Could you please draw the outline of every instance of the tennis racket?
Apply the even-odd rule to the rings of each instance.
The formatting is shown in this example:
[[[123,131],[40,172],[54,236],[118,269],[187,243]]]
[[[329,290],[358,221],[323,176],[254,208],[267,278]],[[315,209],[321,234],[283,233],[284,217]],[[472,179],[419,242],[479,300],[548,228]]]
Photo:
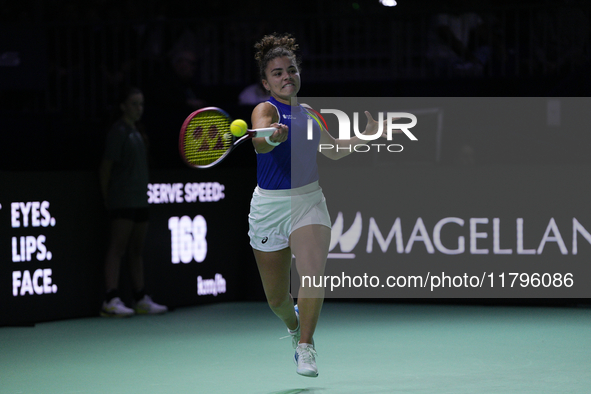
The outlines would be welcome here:
[[[262,137],[271,136],[276,129],[272,127],[259,129],[249,130],[240,138],[235,137],[230,131],[230,124],[233,122],[229,115],[221,109],[216,107],[207,107],[198,110],[190,114],[186,119],[181,127],[179,139],[179,148],[180,154],[183,160],[188,166],[201,169],[213,167],[226,158],[233,149],[244,141],[257,137]]]

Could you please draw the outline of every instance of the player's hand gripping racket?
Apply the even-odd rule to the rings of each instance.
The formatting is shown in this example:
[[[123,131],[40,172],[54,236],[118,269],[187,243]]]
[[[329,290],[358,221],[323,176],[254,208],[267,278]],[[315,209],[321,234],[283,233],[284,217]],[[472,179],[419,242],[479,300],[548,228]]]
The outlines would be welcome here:
[[[212,107],[206,107],[191,113],[184,122],[181,128],[179,139],[179,151],[185,163],[191,167],[198,168],[210,168],[220,163],[236,146],[245,141],[257,137],[271,136],[276,129],[274,127],[252,130],[248,130],[245,123],[238,120],[236,122],[240,127],[233,126],[234,135],[230,129],[232,121],[229,115],[220,108]]]

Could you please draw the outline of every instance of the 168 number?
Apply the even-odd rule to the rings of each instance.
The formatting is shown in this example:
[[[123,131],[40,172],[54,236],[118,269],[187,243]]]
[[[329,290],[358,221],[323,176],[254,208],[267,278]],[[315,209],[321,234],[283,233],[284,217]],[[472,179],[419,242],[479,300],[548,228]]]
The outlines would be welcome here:
[[[207,253],[207,240],[206,242],[207,225],[205,220],[202,215],[198,215],[192,220],[189,216],[175,217],[170,217],[168,223],[168,227],[171,232],[171,258],[172,263],[176,264],[180,262],[189,263],[194,259],[198,263],[204,261]]]

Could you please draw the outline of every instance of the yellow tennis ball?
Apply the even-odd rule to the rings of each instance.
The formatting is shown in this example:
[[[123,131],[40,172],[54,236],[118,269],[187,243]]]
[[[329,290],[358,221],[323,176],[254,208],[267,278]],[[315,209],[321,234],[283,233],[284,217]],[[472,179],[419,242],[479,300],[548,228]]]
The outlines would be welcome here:
[[[247,124],[244,120],[238,119],[237,119],[232,122],[230,126],[230,130],[233,135],[237,137],[241,137],[242,136],[246,133],[247,129]]]

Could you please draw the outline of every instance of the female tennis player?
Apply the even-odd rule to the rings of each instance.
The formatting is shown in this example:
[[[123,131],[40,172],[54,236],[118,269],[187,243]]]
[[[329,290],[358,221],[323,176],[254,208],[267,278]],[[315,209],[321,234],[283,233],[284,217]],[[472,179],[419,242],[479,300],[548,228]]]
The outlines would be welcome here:
[[[320,142],[341,148],[363,142],[357,137],[347,140],[334,139],[319,123],[314,122],[312,140],[307,139],[307,120],[311,113],[296,100],[301,85],[299,59],[294,52],[299,48],[290,34],[280,35],[275,34],[266,36],[255,45],[256,53],[262,84],[271,96],[269,100],[256,106],[251,117],[253,128],[276,127],[272,136],[252,139],[257,155],[257,186],[252,196],[249,218],[249,236],[268,303],[273,312],[284,322],[292,338],[298,374],[311,377],[318,376],[313,338],[323,303],[325,289],[300,287],[296,306],[290,292],[290,270],[293,254],[299,277],[323,275],[331,236],[331,222],[322,191],[319,185],[316,156]],[[332,159],[339,159],[351,153],[346,149],[323,150],[322,154]],[[363,134],[375,134],[379,125],[367,111],[368,124]]]

